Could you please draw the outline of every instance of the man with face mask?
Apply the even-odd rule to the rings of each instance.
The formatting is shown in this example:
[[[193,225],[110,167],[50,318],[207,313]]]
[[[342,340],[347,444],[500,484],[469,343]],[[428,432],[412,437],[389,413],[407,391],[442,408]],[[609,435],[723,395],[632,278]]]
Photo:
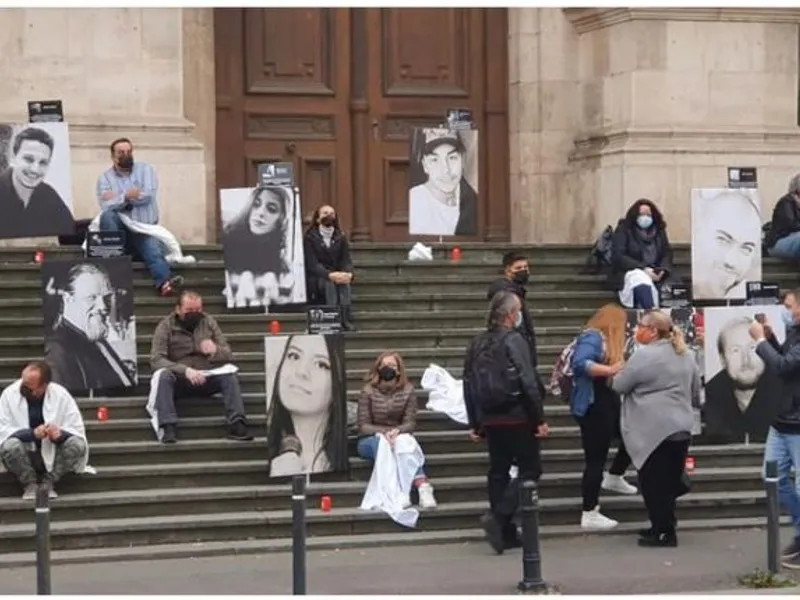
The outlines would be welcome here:
[[[215,319],[203,311],[202,297],[198,293],[186,290],[179,295],[174,312],[162,320],[155,329],[151,352],[151,367],[153,371],[148,409],[155,418],[154,424],[161,433],[160,440],[164,444],[177,442],[177,427],[179,420],[175,405],[176,398],[197,398],[221,394],[225,410],[228,438],[241,441],[249,441],[253,439],[248,433],[244,405],[237,375],[233,373],[206,375],[205,372],[232,362],[232,352]]]
[[[752,319],[746,316],[735,318],[727,322],[720,330],[716,341],[722,369],[707,382],[705,390],[705,403],[702,409],[704,426],[703,434],[710,439],[722,443],[734,441],[742,442],[747,435],[750,441],[761,442],[765,440],[772,417],[768,408],[770,398],[779,386],[774,374],[765,370],[764,361],[757,355],[755,345],[748,332]]]
[[[148,225],[154,225],[159,223],[158,192],[158,180],[154,168],[149,164],[139,161],[134,161],[132,142],[126,138],[120,138],[111,143],[110,149],[113,165],[98,178],[96,189],[97,200],[101,210],[99,225],[101,231],[125,231],[126,252],[136,259],[141,259],[147,267],[160,294],[166,296],[171,295],[183,282],[182,276],[173,276],[169,265],[165,259],[160,243],[153,237],[129,231],[118,216],[123,213],[133,220]]]
[[[18,133],[11,145],[10,165],[0,176],[0,239],[60,235],[74,234],[74,220],[69,208],[54,188],[44,181],[49,171],[55,145],[53,137],[45,130],[31,125]]]
[[[790,324],[783,346],[778,343],[768,323],[751,322],[749,333],[756,344],[756,352],[765,363],[767,371],[776,374],[782,385],[771,409],[772,420],[765,446],[764,462],[776,461],[778,466],[778,487],[780,503],[791,516],[794,532],[794,539],[783,551],[783,566],[792,570],[800,569],[800,477],[796,476],[800,468],[800,328],[797,324],[800,320],[800,289],[787,294],[784,298],[784,321]]]
[[[109,342],[110,330],[125,331],[116,321],[116,292],[112,286],[108,273],[98,263],[78,263],[69,270],[64,290],[55,291],[52,280],[48,285],[48,290],[60,294],[62,299],[62,309],[51,330],[45,336],[45,359],[52,368],[54,381],[73,391],[99,390],[120,387],[130,387],[135,384],[137,368],[135,346],[135,340],[129,340],[131,348],[130,355],[123,357]]]
[[[65,388],[51,381],[51,371],[46,362],[35,361],[27,365],[22,371],[21,378],[7,387],[0,396],[0,465],[11,472],[24,489],[23,500],[34,500],[40,477],[51,498],[57,497],[53,486],[69,472],[82,473],[90,470],[87,464],[88,450],[84,424],[77,403]]]

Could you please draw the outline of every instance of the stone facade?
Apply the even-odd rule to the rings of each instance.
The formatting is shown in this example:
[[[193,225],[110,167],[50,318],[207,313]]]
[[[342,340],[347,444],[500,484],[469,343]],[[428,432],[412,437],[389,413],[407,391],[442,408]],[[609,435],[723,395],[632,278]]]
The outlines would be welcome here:
[[[509,101],[512,241],[522,242],[588,242],[607,224],[614,222],[635,199],[648,196],[664,208],[674,241],[689,241],[689,189],[725,185],[727,166],[757,166],[765,218],[800,163],[800,135],[798,131],[798,26],[800,9],[583,9],[521,8],[509,10]],[[139,159],[153,163],[159,169],[162,222],[187,243],[212,241],[216,231],[215,158],[215,106],[213,9],[0,9],[0,67],[5,90],[0,100],[0,121],[23,121],[28,99],[63,98],[71,129],[75,216],[90,217],[97,211],[94,190],[97,175],[109,165],[108,143],[119,135],[133,138]]]

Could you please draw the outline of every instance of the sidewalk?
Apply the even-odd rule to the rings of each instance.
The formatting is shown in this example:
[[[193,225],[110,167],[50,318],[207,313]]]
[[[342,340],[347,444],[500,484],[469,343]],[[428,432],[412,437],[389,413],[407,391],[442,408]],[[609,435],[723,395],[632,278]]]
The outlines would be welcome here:
[[[544,540],[542,547],[544,578],[565,594],[650,594],[727,591],[738,587],[737,577],[758,568],[766,568],[765,531],[753,530],[688,532],[681,535],[681,547],[674,549],[639,549],[635,535],[574,538]],[[497,557],[484,543],[315,552],[308,555],[308,594],[512,594],[521,575],[521,550],[516,550]],[[288,553],[257,556],[248,556],[60,566],[53,569],[52,590],[54,594],[291,594],[291,557]],[[0,588],[3,594],[35,594],[35,570],[31,568],[0,570]],[[797,588],[779,592],[799,593]],[[785,540],[792,532],[783,530]]]

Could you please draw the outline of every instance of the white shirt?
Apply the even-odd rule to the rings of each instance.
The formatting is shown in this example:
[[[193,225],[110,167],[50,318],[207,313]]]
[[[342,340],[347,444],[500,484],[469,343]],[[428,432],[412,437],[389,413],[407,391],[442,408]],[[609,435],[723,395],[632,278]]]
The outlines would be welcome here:
[[[454,206],[446,205],[435,198],[423,183],[409,190],[409,233],[413,235],[454,235],[460,215],[460,208],[458,203]]]

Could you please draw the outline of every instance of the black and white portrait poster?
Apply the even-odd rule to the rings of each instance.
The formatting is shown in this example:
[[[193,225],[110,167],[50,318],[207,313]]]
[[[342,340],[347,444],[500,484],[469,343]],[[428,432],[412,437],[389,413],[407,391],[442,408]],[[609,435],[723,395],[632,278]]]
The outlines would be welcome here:
[[[478,130],[435,128],[420,128],[413,130],[411,138],[409,194],[409,231],[410,235],[461,236],[476,235],[478,230],[479,159]]]
[[[74,233],[71,170],[71,157],[68,124],[61,122],[48,123],[0,124],[0,239],[65,235]]]
[[[132,265],[130,257],[45,261],[41,267],[43,311],[45,334],[45,359],[53,370],[53,380],[74,392],[135,386],[137,382],[137,354]]]
[[[346,389],[343,336],[298,334],[287,336],[269,336],[265,338],[265,354],[267,430],[267,440],[270,478],[306,473],[318,473],[348,470]]]
[[[780,343],[785,339],[785,328],[781,316],[782,306],[705,307],[705,403],[703,407],[704,434],[722,440],[740,442],[746,440],[763,443],[776,409],[775,400],[780,394],[780,383],[772,372],[766,369],[763,361],[755,352],[755,343],[749,333],[749,328],[755,317],[765,318]]]
[[[293,187],[286,185],[249,188],[224,189],[220,191],[220,212],[223,226],[222,239],[225,267],[226,286],[224,291],[228,308],[267,307],[272,304],[297,304],[306,302],[306,290],[300,198]]]
[[[756,189],[692,189],[692,229],[691,242],[692,292],[694,300],[744,300],[746,296],[746,281],[760,281],[762,273],[761,260],[762,221],[759,195]]]

